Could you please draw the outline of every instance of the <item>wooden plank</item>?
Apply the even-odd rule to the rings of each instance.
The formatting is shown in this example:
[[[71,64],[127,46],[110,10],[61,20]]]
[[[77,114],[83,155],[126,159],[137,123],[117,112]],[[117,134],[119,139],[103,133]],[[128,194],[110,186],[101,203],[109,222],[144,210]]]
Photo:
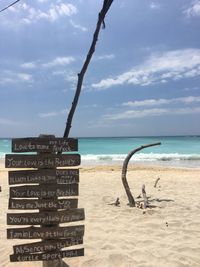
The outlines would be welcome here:
[[[77,196],[79,192],[78,191],[78,184],[61,185],[53,184],[51,185],[32,185],[18,186],[10,187],[9,192],[10,190],[10,198],[50,198],[68,196]]]
[[[12,152],[59,152],[78,151],[78,139],[68,138],[42,138],[38,137],[36,138],[22,138],[12,139]]]
[[[79,225],[77,226],[57,227],[34,227],[34,226],[22,228],[11,228],[7,229],[7,238],[10,239],[49,239],[68,238],[72,237],[83,236],[84,234],[84,225]]]
[[[83,248],[81,249],[77,249],[61,251],[44,253],[39,254],[15,255],[16,254],[10,255],[10,260],[11,262],[28,261],[51,261],[63,258],[76,257],[80,256],[84,256],[84,250]]]
[[[6,168],[48,168],[59,167],[76,166],[80,165],[80,155],[78,154],[55,154],[57,155],[51,154],[47,154],[43,153],[45,154],[31,155],[6,154],[5,164]]]
[[[84,209],[73,209],[69,210],[65,210],[54,212],[49,212],[29,213],[8,213],[7,216],[7,224],[10,225],[50,225],[62,223],[73,222],[83,220],[85,219],[85,216]]]
[[[36,200],[30,199],[9,199],[9,209],[27,210],[40,209],[70,209],[77,208],[78,204],[78,199],[59,199],[55,200],[47,199],[49,200],[41,199],[34,199]]]
[[[41,169],[39,170],[31,170],[13,171],[9,171],[9,183],[10,185],[15,184],[21,184],[48,183],[69,184],[78,183],[79,181],[79,169]]]
[[[83,237],[81,236],[77,237],[71,237],[73,238],[54,240],[46,241],[31,243],[26,244],[18,245],[13,246],[14,255],[15,254],[24,254],[41,253],[54,250],[56,251],[66,247],[68,247],[83,244]]]

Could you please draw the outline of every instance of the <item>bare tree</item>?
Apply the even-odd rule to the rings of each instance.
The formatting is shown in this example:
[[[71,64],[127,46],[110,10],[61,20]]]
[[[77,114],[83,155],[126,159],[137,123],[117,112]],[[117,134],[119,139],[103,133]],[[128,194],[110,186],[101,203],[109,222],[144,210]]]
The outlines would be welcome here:
[[[89,64],[93,55],[95,51],[96,43],[97,43],[100,30],[101,26],[104,28],[105,28],[105,24],[104,20],[107,13],[113,1],[114,0],[104,0],[104,2],[101,10],[99,13],[98,19],[92,42],[87,55],[85,61],[81,70],[79,74],[78,72],[78,80],[76,90],[72,104],[70,111],[68,115],[66,126],[63,137],[68,137],[69,135],[70,130],[72,126],[72,122],[73,118],[78,102],[82,86],[83,80]]]

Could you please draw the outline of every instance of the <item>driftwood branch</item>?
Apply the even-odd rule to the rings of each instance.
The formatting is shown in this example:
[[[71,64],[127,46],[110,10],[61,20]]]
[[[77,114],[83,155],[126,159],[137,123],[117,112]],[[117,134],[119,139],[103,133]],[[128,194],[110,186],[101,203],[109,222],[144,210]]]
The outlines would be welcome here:
[[[148,200],[145,189],[145,185],[143,184],[142,188],[142,192],[144,204],[144,209],[146,209],[147,208],[149,203],[148,204]]]
[[[156,188],[157,184],[160,179],[161,178],[157,178],[154,185],[154,188]]]
[[[101,28],[101,26],[102,24],[104,29],[105,28],[105,24],[104,20],[107,13],[113,1],[114,0],[104,0],[103,6],[99,14],[97,23],[96,28],[94,33],[92,42],[87,55],[85,61],[81,70],[79,74],[78,72],[78,79],[77,86],[75,94],[70,111],[68,115],[66,126],[64,133],[64,137],[68,137],[72,125],[72,121],[78,102],[81,90],[84,77],[85,74],[87,70],[88,66],[95,51],[96,44],[98,40],[99,33]]]
[[[118,206],[120,206],[120,202],[118,197],[115,202],[110,203],[107,205],[112,205],[120,207]]]
[[[4,8],[0,10],[0,13],[6,10],[14,5],[21,0],[16,0],[18,1],[15,1],[9,5]]]
[[[128,164],[132,156],[137,152],[145,148],[158,145],[162,145],[161,144],[159,141],[158,143],[156,143],[144,145],[133,150],[128,154],[124,161],[122,169],[122,182],[126,192],[128,199],[130,208],[131,207],[135,207],[135,201],[133,197],[126,177]]]

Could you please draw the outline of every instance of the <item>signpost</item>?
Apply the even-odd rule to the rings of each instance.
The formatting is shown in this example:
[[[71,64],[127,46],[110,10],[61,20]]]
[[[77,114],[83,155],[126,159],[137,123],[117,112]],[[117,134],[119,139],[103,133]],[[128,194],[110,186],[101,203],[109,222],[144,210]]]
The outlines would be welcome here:
[[[84,249],[79,246],[83,243],[84,225],[70,225],[71,222],[77,222],[85,219],[84,209],[78,208],[79,182],[79,169],[70,167],[80,165],[81,160],[79,154],[74,153],[78,148],[78,140],[70,138],[56,138],[53,136],[44,136],[37,138],[20,138],[12,140],[12,152],[19,153],[30,152],[27,154],[10,154],[6,155],[5,164],[6,168],[27,168],[24,170],[13,170],[9,171],[9,185],[11,185],[9,191],[9,201],[8,208],[12,210],[22,210],[18,213],[7,213],[7,224],[12,225],[23,226],[27,225],[28,227],[11,228],[7,229],[7,239],[41,239],[39,242],[17,245],[13,247],[14,254],[10,256],[10,262],[25,261],[43,261],[43,267],[62,267],[62,258],[69,257],[76,257],[84,255]],[[67,250],[63,248],[79,245],[77,249]],[[68,152],[63,154],[56,152]],[[61,168],[57,169],[57,167],[65,167],[65,169]],[[27,210],[31,211],[25,212]],[[34,153],[38,154],[29,154]]]
[[[9,209],[29,210],[40,209],[53,209],[63,209],[67,210],[68,209],[72,209],[77,208],[78,204],[78,199],[68,198],[69,199],[64,198],[55,200],[46,199],[48,200],[42,199],[14,199],[10,198],[9,201]]]
[[[69,184],[78,183],[79,181],[79,170],[77,169],[42,169],[38,170],[33,170],[13,171],[9,171],[9,183],[10,185],[17,184],[34,184],[43,183],[48,184],[46,183]]]

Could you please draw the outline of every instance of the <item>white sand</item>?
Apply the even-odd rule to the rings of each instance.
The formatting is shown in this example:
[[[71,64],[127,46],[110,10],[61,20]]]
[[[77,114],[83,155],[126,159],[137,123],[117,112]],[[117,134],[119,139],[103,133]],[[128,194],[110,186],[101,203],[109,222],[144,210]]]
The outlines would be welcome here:
[[[161,200],[150,203],[157,206],[155,208],[144,210],[127,206],[128,201],[121,180],[121,171],[120,166],[114,166],[102,167],[86,167],[81,170],[80,181],[80,186],[79,207],[85,208],[86,218],[84,222],[86,228],[84,239],[85,256],[79,258],[63,259],[70,267],[136,267],[140,266],[165,267],[180,267],[185,266],[196,267],[200,265],[200,169],[174,169],[158,167],[130,166],[127,177],[134,197],[138,196],[141,192],[141,186],[145,183],[147,195],[154,199]],[[15,244],[27,243],[27,240],[7,240],[6,237],[6,214],[8,211],[8,175],[1,163],[0,172],[0,184],[2,187],[0,207],[1,208],[0,219],[0,267],[25,267],[42,266],[42,262],[31,262],[9,263],[9,256],[12,252],[12,246]],[[116,207],[108,204],[115,201],[118,196],[121,203],[120,207]],[[160,177],[157,188],[154,188],[154,184],[157,177]]]

